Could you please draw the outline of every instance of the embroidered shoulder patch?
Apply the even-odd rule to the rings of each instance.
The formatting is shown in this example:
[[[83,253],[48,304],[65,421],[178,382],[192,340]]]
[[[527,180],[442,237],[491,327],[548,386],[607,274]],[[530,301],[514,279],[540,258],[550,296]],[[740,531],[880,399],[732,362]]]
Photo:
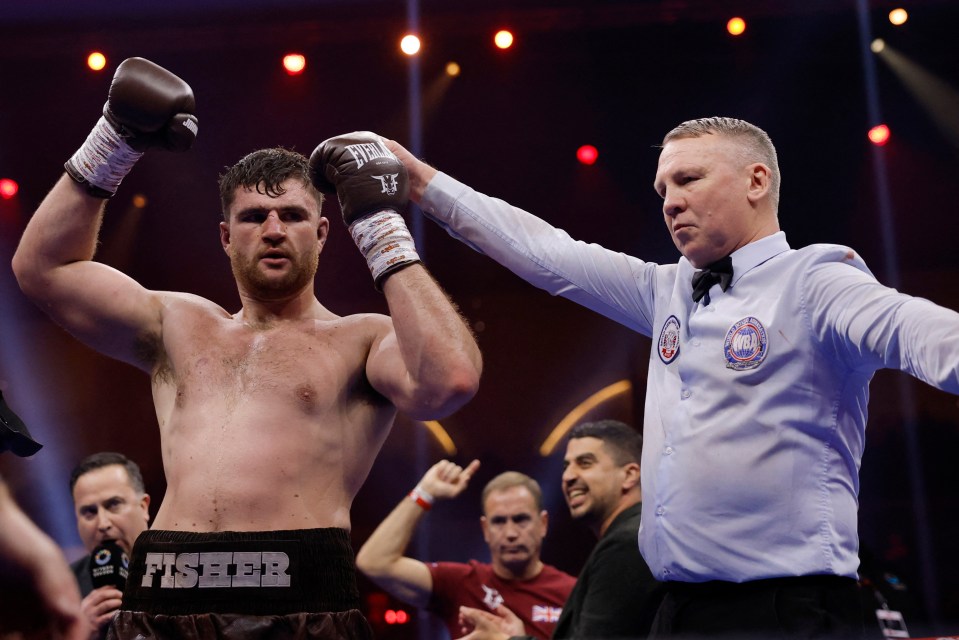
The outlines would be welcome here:
[[[763,362],[767,354],[768,345],[766,331],[761,322],[756,317],[746,317],[732,325],[727,333],[724,344],[724,351],[726,362],[726,367],[734,370],[741,371],[756,368]]]
[[[664,364],[670,364],[678,355],[680,348],[680,323],[678,319],[675,315],[671,315],[665,321],[658,340],[657,346],[659,355]]]

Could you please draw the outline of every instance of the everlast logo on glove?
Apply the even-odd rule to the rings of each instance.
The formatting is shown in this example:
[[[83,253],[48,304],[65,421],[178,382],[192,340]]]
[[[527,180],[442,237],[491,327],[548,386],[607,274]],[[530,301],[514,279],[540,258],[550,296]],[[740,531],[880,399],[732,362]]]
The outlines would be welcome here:
[[[361,168],[366,163],[378,158],[385,158],[394,161],[398,161],[391,151],[381,142],[376,141],[364,143],[347,145],[344,148],[351,154],[357,165],[357,169]]]
[[[382,193],[389,195],[396,195],[398,188],[398,176],[397,172],[392,174],[380,175],[373,175],[371,177],[380,181],[382,188]]]
[[[376,288],[382,291],[382,284],[389,275],[405,267],[420,261],[411,235],[401,214],[407,207],[409,195],[409,181],[406,168],[390,150],[382,138],[371,132],[360,131],[327,139],[316,148],[310,158],[310,173],[314,186],[324,194],[336,193],[344,220],[354,240],[366,259]]]

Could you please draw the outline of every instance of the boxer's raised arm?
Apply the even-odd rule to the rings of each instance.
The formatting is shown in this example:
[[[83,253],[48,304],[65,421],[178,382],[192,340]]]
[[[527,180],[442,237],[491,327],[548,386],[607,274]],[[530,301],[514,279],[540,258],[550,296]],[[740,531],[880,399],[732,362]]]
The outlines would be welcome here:
[[[13,259],[13,269],[23,291],[60,324],[85,343],[113,357],[149,369],[137,352],[138,339],[160,331],[161,300],[129,277],[93,260],[106,200],[115,193],[122,179],[147,148],[155,147],[181,151],[190,147],[197,131],[192,89],[177,76],[146,60],[131,57],[117,68],[103,113],[87,139],[65,165],[67,171],[43,201],[28,224]]]
[[[373,532],[358,552],[356,558],[357,568],[375,583],[393,596],[413,606],[425,607],[429,602],[433,587],[432,573],[424,562],[404,555],[417,525],[430,509],[435,500],[453,499],[465,490],[471,477],[480,466],[479,460],[473,460],[465,469],[448,460],[442,460],[431,467],[416,486]]]
[[[311,156],[312,180],[320,191],[337,194],[344,219],[358,247],[366,259],[376,287],[385,293],[393,325],[380,334],[373,343],[367,363],[367,375],[374,388],[389,399],[402,412],[418,420],[439,419],[455,411],[476,394],[482,366],[480,352],[471,331],[455,307],[421,263],[411,235],[401,215],[407,204],[409,189],[409,177],[403,165],[386,147],[382,138],[369,132],[356,132],[329,139],[320,144]]]
[[[375,345],[368,362],[367,371],[372,385],[391,399],[400,411],[417,420],[439,419],[455,412],[477,393],[482,367],[482,360],[478,346],[465,320],[422,265],[414,265],[389,277],[384,287],[394,330]]]

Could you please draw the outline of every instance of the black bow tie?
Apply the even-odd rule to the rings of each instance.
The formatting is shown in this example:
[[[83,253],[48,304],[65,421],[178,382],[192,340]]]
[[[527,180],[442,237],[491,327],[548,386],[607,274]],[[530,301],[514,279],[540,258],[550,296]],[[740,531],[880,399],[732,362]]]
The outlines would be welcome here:
[[[719,260],[694,273],[692,277],[692,298],[695,303],[704,298],[703,304],[707,306],[710,302],[708,291],[713,285],[719,284],[724,293],[728,288],[733,277],[732,259],[729,255]]]

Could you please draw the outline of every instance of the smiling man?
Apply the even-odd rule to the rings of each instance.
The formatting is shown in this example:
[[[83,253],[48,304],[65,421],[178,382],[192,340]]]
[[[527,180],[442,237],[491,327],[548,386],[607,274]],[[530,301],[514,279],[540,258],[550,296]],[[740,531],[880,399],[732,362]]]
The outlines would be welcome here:
[[[779,225],[780,174],[776,151],[767,133],[742,119],[715,117],[682,122],[664,136],[654,186],[663,201],[661,216],[681,256],[674,264],[658,264],[578,240],[525,211],[478,192],[423,163],[395,142],[387,143],[409,169],[412,197],[427,215],[453,235],[543,290],[573,300],[652,339],[645,397],[642,484],[645,502],[638,545],[655,577],[668,588],[652,631],[659,636],[854,638],[863,634],[857,579],[859,470],[864,447],[870,379],[879,368],[895,368],[952,394],[959,394],[959,313],[881,285],[853,249],[827,243],[792,249]],[[602,211],[583,211],[596,224],[603,224]]]
[[[562,486],[571,517],[589,527],[599,540],[584,565],[553,632],[552,640],[595,639],[639,640],[647,637],[662,594],[661,585],[653,578],[636,545],[642,509],[642,494],[640,482],[642,435],[624,423],[612,420],[579,424],[570,431],[564,462]],[[492,614],[473,608],[462,608],[461,615],[466,627],[473,629],[467,640],[504,640],[508,637],[525,638],[523,629],[507,603]]]
[[[438,419],[455,411],[476,393],[481,367],[479,348],[457,310],[420,262],[401,214],[407,204],[408,179],[402,166],[375,136],[325,141],[311,159],[283,148],[249,153],[221,176],[221,244],[232,265],[241,306],[233,312],[193,294],[148,289],[123,273],[93,259],[106,201],[145,150],[154,147],[185,151],[197,133],[193,92],[182,79],[146,60],[131,57],[117,68],[103,115],[27,225],[12,264],[23,291],[80,341],[145,373],[152,385],[167,487],[152,528],[134,546],[122,608],[110,627],[119,638],[177,638],[203,636],[213,627],[227,637],[256,624],[264,637],[370,637],[370,630],[360,611],[349,534],[351,504],[400,411],[417,420]],[[335,190],[349,180],[350,194],[338,193],[341,209],[391,313],[339,316],[322,305],[313,291],[318,259],[329,237],[320,189]],[[200,589],[195,567],[212,565],[222,574]],[[358,162],[350,150],[355,144],[374,150]],[[383,189],[380,176],[394,175],[396,188]]]
[[[621,421],[604,420],[577,425],[570,431],[563,465],[562,486],[571,517],[589,527],[599,540],[582,569],[553,636],[557,639],[600,638],[646,638],[661,598],[660,584],[654,578],[635,544],[641,518],[643,497],[640,479],[643,438],[637,431]]]
[[[548,513],[543,509],[541,488],[535,480],[516,471],[504,472],[491,480],[482,491],[483,515],[480,520],[484,538],[490,550],[491,562],[426,562],[403,555],[417,525],[436,500],[455,498],[465,489],[480,462],[474,461],[465,468],[444,459],[431,467],[411,493],[380,524],[357,554],[357,567],[373,581],[394,596],[412,605],[430,610],[444,621],[452,639],[460,637],[459,610],[461,606],[479,607],[491,611],[504,604],[516,613],[518,626],[533,637],[543,639],[550,637],[575,581],[573,577],[541,561],[541,550],[548,526]]]

